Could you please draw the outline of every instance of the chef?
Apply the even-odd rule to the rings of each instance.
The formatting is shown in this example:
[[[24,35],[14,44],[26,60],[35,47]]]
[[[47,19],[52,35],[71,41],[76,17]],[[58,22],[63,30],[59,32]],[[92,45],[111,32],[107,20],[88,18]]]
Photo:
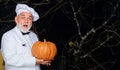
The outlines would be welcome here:
[[[38,37],[37,36],[34,32],[30,31],[31,28],[33,24],[33,22],[37,21],[39,18],[39,16],[37,12],[31,7],[25,4],[17,4],[16,7],[15,11],[16,13],[15,20],[16,26],[12,29],[4,33],[2,37],[1,44],[1,49],[3,58],[5,62],[5,70],[41,70],[40,67],[41,63],[43,65],[48,65],[46,66],[50,65],[51,61],[45,61],[41,59],[38,59],[32,56],[32,54],[31,49],[33,44],[37,41],[38,41]]]

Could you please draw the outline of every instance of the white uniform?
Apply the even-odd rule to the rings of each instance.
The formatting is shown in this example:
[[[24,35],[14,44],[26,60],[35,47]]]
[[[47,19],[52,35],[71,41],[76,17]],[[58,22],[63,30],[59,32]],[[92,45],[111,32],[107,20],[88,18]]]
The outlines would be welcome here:
[[[5,69],[8,70],[40,70],[40,65],[36,65],[36,62],[35,57],[32,56],[31,49],[34,42],[38,41],[38,39],[35,33],[31,32],[30,31],[29,36],[31,40],[29,43],[26,39],[28,39],[28,37],[23,36],[19,29],[16,27],[11,30],[3,34],[1,44],[1,49],[3,57],[5,61]]]

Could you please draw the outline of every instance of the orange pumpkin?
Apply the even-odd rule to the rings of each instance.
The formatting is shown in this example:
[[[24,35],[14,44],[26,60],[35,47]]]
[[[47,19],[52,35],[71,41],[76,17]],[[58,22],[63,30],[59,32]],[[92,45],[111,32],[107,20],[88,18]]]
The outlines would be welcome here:
[[[44,42],[40,41],[35,42],[32,47],[32,55],[37,58],[39,59],[48,60],[53,60],[57,53],[57,49],[55,44],[53,42],[47,41],[44,39]]]

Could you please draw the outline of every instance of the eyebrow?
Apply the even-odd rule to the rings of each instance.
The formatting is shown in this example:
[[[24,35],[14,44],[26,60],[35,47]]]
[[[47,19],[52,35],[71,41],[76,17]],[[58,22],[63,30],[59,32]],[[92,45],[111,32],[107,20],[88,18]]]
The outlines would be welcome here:
[[[21,16],[25,16],[25,14],[21,13]],[[31,14],[29,17],[33,18],[33,16]]]

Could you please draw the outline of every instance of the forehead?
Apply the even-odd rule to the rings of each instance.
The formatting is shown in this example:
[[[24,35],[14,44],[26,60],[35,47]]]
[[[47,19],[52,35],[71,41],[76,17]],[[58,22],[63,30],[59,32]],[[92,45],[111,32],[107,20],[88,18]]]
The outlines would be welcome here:
[[[27,12],[22,12],[17,16],[24,16],[33,17],[31,13]]]

